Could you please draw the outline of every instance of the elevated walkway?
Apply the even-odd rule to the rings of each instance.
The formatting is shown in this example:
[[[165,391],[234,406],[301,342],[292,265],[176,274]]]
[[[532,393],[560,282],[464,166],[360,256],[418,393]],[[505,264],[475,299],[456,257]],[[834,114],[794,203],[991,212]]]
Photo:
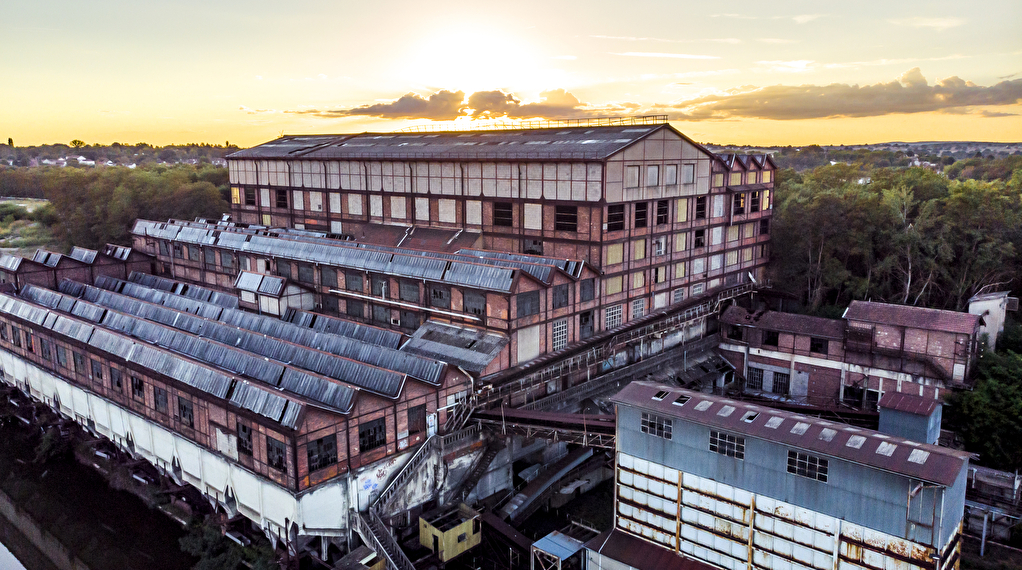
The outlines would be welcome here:
[[[564,457],[545,471],[538,477],[527,485],[498,511],[502,517],[513,521],[531,512],[530,507],[543,493],[572,470],[591,458],[594,452],[592,448],[580,448],[570,452]]]

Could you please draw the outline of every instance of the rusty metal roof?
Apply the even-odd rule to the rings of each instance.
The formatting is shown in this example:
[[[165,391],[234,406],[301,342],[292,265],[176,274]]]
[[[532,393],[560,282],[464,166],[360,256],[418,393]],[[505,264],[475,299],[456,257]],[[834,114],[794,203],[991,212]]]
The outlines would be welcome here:
[[[879,400],[879,407],[917,415],[930,416],[941,402],[933,397],[929,398],[912,394],[889,391]]]
[[[861,301],[852,301],[843,316],[847,320],[906,327],[926,330],[952,332],[970,335],[975,332],[980,322],[980,316],[967,313],[910,306]]]
[[[604,556],[623,563],[638,570],[718,570],[716,566],[677,553],[662,546],[631,534],[619,528],[614,528],[595,537],[585,544],[585,548],[599,553]]]
[[[747,326],[776,331],[834,339],[843,339],[845,335],[845,323],[838,319],[831,319],[788,313],[769,311],[759,311],[751,312],[735,304],[725,310],[720,320],[724,323],[734,325]]]
[[[610,400],[614,403],[642,408],[667,416],[785,445],[945,486],[952,485],[970,457],[969,453],[911,441],[877,432],[721,397],[648,382],[632,382]],[[661,399],[654,399],[654,395],[667,390],[667,395]],[[675,404],[681,396],[685,396],[683,404]]]

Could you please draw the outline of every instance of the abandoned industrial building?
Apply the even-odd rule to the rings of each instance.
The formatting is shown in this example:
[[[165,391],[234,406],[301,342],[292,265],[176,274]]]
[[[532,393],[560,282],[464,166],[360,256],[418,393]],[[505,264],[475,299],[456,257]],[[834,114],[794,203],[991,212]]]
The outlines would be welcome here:
[[[715,155],[658,119],[494,131],[288,136],[230,155],[231,213],[218,220],[136,220],[130,247],[0,257],[0,362],[2,379],[172,479],[200,490],[218,512],[247,521],[290,552],[309,551],[339,567],[413,570],[401,538],[425,549],[423,568],[473,556],[491,530],[507,550],[547,570],[569,561],[591,569],[714,568],[935,568],[955,568],[968,455],[934,446],[941,390],[969,380],[987,316],[856,302],[839,321],[762,310],[749,294],[766,287],[775,164],[768,156]],[[614,527],[605,533],[578,523],[532,541],[513,528],[538,510],[612,479],[614,483]],[[879,407],[884,434],[706,394],[727,392],[746,398],[874,414]]]
[[[709,568],[871,568],[942,569],[958,567],[969,454],[881,433],[655,383],[633,382],[612,399],[617,405],[617,456],[614,529],[587,543],[589,568],[649,567],[645,560],[658,559],[662,569],[697,568],[684,558],[656,553],[668,551],[710,564]],[[635,541],[631,537],[643,537],[642,550],[619,547],[617,543]]]

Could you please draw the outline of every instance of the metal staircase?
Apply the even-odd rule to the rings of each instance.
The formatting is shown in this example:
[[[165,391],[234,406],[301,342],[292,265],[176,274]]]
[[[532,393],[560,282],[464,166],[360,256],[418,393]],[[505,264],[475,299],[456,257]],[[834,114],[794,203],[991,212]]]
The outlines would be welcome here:
[[[388,570],[415,570],[415,566],[406,556],[393,536],[386,527],[375,511],[371,509],[366,513],[355,513],[354,523],[356,531],[367,545],[379,554],[383,555],[387,563],[386,566]]]
[[[503,441],[495,440],[489,437],[486,441],[486,447],[485,451],[478,460],[474,463],[472,468],[466,477],[452,493],[449,500],[445,501],[447,505],[462,502],[467,498],[483,476],[496,456],[504,447]]]

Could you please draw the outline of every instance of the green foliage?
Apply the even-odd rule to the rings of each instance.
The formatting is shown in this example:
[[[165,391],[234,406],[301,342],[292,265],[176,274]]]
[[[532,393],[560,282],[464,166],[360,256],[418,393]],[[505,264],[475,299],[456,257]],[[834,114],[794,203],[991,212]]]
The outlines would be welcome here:
[[[260,543],[248,548],[243,548],[222,535],[219,527],[213,524],[196,522],[190,525],[188,534],[179,540],[182,551],[193,556],[199,557],[198,563],[194,566],[194,570],[235,570],[244,562],[246,567],[255,570],[274,570],[279,567],[275,562],[274,553],[268,544]]]
[[[226,169],[206,165],[198,168],[190,165],[158,166],[133,169],[118,167],[95,169],[35,169],[33,187],[39,186],[51,205],[36,212],[36,219],[50,224],[57,223],[54,229],[58,238],[67,245],[97,248],[106,243],[130,244],[129,230],[137,218],[164,220],[170,218],[192,219],[196,217],[217,218],[229,208],[215,182],[226,184]]]
[[[1022,173],[1007,181],[951,180],[923,168],[869,170],[860,164],[826,165],[802,174],[789,169],[780,171],[775,185],[772,266],[773,284],[801,298],[811,312],[822,312],[827,305],[843,306],[858,299],[962,310],[970,297],[984,288],[1018,286],[1022,244],[1022,203],[1016,183],[1022,188]]]
[[[979,463],[989,467],[1010,471],[1022,468],[1022,351],[1022,327],[1016,323],[1008,323],[998,343],[999,352],[987,352],[981,356],[977,370],[977,381],[972,391],[955,393],[949,400],[945,415],[945,421],[962,439],[966,449],[979,455]]]

